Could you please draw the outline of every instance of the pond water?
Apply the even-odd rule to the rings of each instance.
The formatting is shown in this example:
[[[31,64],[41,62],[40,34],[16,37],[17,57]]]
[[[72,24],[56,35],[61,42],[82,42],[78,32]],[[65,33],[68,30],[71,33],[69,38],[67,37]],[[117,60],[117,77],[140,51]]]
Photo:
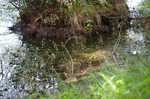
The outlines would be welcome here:
[[[42,46],[37,46],[37,44],[30,43],[23,40],[23,38],[21,34],[21,32],[17,31],[15,33],[8,29],[10,27],[17,22],[17,17],[19,17],[19,15],[18,11],[11,9],[9,9],[11,5],[10,5],[4,0],[0,0],[0,99],[23,99],[24,97],[28,98],[27,96],[32,93],[36,92],[40,92],[41,94],[44,90],[48,93],[57,91],[57,84],[56,79],[52,72],[49,72],[54,68],[49,68],[48,65],[53,66],[51,63],[46,62],[46,59],[44,55],[48,52],[44,51],[47,50],[45,45],[48,45],[47,42],[42,41],[40,42]],[[145,37],[144,33],[142,29],[136,29],[132,28],[127,30],[127,33],[123,40],[116,50],[119,55],[122,55],[127,52],[133,55],[141,54],[141,53],[145,52]],[[137,0],[137,2],[132,2],[136,0],[128,0],[130,7],[135,6],[141,1]],[[114,47],[111,44],[110,48]]]

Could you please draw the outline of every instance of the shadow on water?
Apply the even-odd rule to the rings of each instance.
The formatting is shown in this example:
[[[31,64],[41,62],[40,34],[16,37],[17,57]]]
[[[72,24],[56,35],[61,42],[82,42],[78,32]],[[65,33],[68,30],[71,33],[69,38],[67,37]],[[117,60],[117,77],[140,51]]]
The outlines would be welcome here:
[[[5,6],[0,6],[0,15],[1,13],[0,20],[0,98],[7,99],[21,99],[28,96],[29,95],[36,92],[38,93],[45,94],[45,93],[49,94],[49,93],[57,91],[58,87],[56,80],[55,70],[54,69],[55,63],[57,64],[57,62],[54,62],[53,58],[55,58],[55,55],[53,55],[53,51],[57,52],[57,48],[54,43],[49,42],[46,40],[39,41],[37,42],[31,43],[24,41],[20,31],[14,33],[7,28],[10,27],[17,22],[16,17],[17,15],[18,17],[18,12],[7,8],[6,5],[11,6],[7,4],[7,1],[0,0],[1,4],[0,5],[4,5]],[[120,60],[120,57],[126,55],[124,54],[128,53],[133,56],[140,55],[146,53],[146,45],[147,43],[145,37],[146,32],[141,28],[136,29],[132,28],[128,29],[126,35],[123,36],[120,42],[119,46],[117,46],[116,53],[115,53],[117,60]],[[95,43],[94,47],[98,46],[98,48],[102,48],[106,50],[112,51],[116,41],[111,38],[110,39],[99,41],[99,43]],[[100,43],[105,43],[101,45]],[[104,47],[100,46],[104,45]],[[59,54],[61,53],[56,53]]]

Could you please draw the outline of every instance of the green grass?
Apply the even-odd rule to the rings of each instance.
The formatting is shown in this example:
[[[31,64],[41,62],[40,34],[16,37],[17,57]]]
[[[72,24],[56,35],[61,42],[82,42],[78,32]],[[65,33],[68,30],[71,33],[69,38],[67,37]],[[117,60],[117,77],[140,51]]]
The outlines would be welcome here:
[[[136,58],[133,62],[133,59],[127,59],[126,64],[122,67],[117,66],[109,62],[103,65],[104,68],[99,72],[95,73],[92,73],[88,76],[81,79],[81,83],[77,84],[69,85],[65,84],[62,82],[59,83],[60,92],[46,98],[39,98],[42,99],[149,99],[150,95],[150,63],[149,59],[145,60],[146,59],[139,60],[137,62]],[[29,98],[34,99],[32,96]]]
[[[121,68],[115,67],[110,71],[107,72],[109,73],[99,73],[99,74],[103,79],[101,83],[100,89],[101,95],[101,99],[149,99],[150,95],[150,66],[149,62],[144,61],[144,64],[143,61],[139,61],[141,62],[137,62],[134,64],[127,63],[125,68]]]

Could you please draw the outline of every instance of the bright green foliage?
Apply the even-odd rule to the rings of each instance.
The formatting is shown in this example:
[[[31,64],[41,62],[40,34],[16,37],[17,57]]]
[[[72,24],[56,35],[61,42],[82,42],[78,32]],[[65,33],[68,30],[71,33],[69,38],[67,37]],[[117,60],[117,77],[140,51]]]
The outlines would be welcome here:
[[[129,64],[126,65],[128,65],[126,69],[114,68],[113,71],[114,73],[110,75],[109,74],[100,73],[99,75],[103,77],[104,81],[103,79],[101,90],[102,94],[101,93],[102,99],[149,99],[150,95],[150,91],[149,93],[150,87],[150,68],[149,62],[142,64],[144,63],[140,62],[138,63],[133,65]]]
[[[150,0],[144,0],[144,2],[140,5],[139,10],[141,14],[146,15],[150,15]]]

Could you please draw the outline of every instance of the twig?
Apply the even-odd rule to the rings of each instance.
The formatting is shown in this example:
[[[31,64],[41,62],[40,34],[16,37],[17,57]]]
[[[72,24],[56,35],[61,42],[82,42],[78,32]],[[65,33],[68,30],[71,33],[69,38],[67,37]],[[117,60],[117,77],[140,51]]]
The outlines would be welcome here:
[[[69,37],[65,42],[65,47],[67,45],[69,41],[75,38],[75,36],[71,36],[73,37]]]
[[[19,8],[14,2],[9,2],[18,10],[20,10],[20,6]]]
[[[64,44],[63,46],[69,56],[71,60],[71,70],[72,68],[71,72],[72,76],[74,73],[74,66],[72,57],[70,53],[66,47],[65,46]]]
[[[118,38],[113,48],[112,55],[112,57],[116,64],[117,63],[118,65],[118,62],[114,54],[115,54],[116,50],[118,47],[120,43],[121,39],[121,35],[122,27],[120,22],[119,27],[120,29]]]

